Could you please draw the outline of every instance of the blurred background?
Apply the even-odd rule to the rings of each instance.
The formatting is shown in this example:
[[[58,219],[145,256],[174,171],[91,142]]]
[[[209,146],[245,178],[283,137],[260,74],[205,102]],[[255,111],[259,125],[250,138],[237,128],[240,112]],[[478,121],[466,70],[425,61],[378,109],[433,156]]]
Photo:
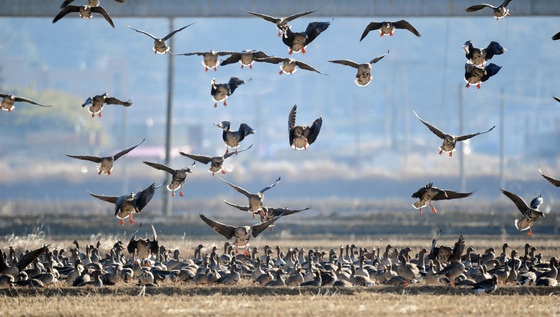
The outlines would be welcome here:
[[[43,213],[112,215],[112,206],[87,194],[121,195],[166,181],[167,174],[144,165],[142,161],[165,162],[167,99],[172,103],[170,166],[180,168],[193,164],[178,151],[217,156],[225,152],[220,129],[213,124],[227,119],[236,128],[244,121],[257,131],[246,138],[241,148],[253,144],[252,149],[225,161],[230,172],[220,177],[256,193],[281,175],[283,181],[267,192],[265,204],[292,208],[313,207],[302,219],[333,213],[348,215],[392,211],[418,217],[410,194],[431,181],[439,188],[476,193],[465,200],[436,203],[439,210],[486,213],[500,210],[508,216],[500,227],[515,231],[512,217],[518,215],[514,205],[499,194],[499,188],[507,189],[529,200],[542,193],[547,213],[558,211],[558,189],[543,180],[538,170],[560,179],[560,105],[552,97],[560,94],[559,75],[555,66],[560,52],[560,44],[550,39],[560,29],[559,4],[553,1],[526,1],[544,11],[530,17],[526,2],[513,1],[509,6],[512,16],[496,21],[490,9],[467,15],[464,10],[473,1],[448,1],[444,7],[457,14],[446,16],[428,10],[437,4],[413,1],[358,1],[337,15],[338,1],[283,1],[281,6],[268,2],[162,1],[161,11],[172,5],[174,17],[150,16],[150,2],[130,0],[122,4],[107,0],[101,3],[115,21],[114,29],[98,14],[86,21],[73,12],[53,25],[52,19],[59,11],[60,3],[48,0],[38,5],[48,7],[37,16],[30,1],[3,1],[0,6],[0,92],[23,96],[53,108],[43,108],[19,102],[13,112],[0,112],[0,211],[2,215]],[[322,74],[299,69],[294,75],[278,75],[278,65],[262,63],[241,69],[238,63],[205,72],[201,56],[154,55],[152,39],[127,27],[144,30],[158,37],[191,23],[195,24],[174,35],[172,52],[261,50],[269,55],[288,57],[288,48],[281,42],[274,24],[241,11],[238,7],[279,17],[317,8],[317,12],[290,22],[294,31],[304,31],[310,21],[329,21],[332,25],[307,47],[307,53],[290,56],[317,68]],[[168,191],[158,191],[144,214],[157,215],[236,214],[221,199],[244,205],[246,199],[207,171],[208,167],[197,163],[183,188],[186,197],[171,197],[166,208],[162,202]],[[486,47],[490,41],[498,41],[508,52],[490,60],[503,68],[479,88],[465,88],[463,43],[471,39],[475,47]],[[321,115],[324,124],[316,142],[305,151],[294,151],[288,144],[287,115],[294,104],[298,105],[297,123],[310,124]],[[453,135],[496,129],[460,144],[453,156],[438,155],[440,142],[413,114],[413,109],[425,120]],[[106,156],[138,143],[145,137],[144,144],[117,161],[111,176],[97,176],[95,163],[70,159],[66,154]],[[362,64],[389,51],[388,55],[373,66],[373,81],[367,87],[357,87],[353,68],[327,62],[334,59],[350,59]],[[423,35],[419,38],[406,30],[397,30],[392,38],[373,31],[360,43],[359,38],[369,22],[394,21],[405,18]],[[214,108],[210,93],[212,77],[224,84],[233,75],[246,81],[228,100],[228,105]],[[133,99],[132,107],[105,105],[102,117],[93,118],[81,105],[86,99],[105,92],[122,100]],[[169,57],[173,59],[172,96],[168,96]],[[545,222],[557,230],[555,215]],[[442,221],[430,214],[421,221]],[[404,15],[383,15],[403,9]]]

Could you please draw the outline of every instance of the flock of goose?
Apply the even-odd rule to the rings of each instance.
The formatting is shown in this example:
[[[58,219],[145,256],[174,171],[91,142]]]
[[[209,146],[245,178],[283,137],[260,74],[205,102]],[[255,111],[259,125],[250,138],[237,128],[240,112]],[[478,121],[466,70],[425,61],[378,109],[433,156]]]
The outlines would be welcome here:
[[[352,287],[356,286],[369,287],[380,285],[405,287],[411,285],[423,285],[462,286],[471,287],[473,293],[490,293],[495,291],[499,285],[522,286],[556,286],[558,282],[558,258],[552,257],[546,261],[534,246],[527,243],[522,254],[505,243],[497,250],[491,247],[480,253],[471,247],[467,247],[462,234],[453,246],[438,245],[437,240],[433,240],[430,250],[423,248],[414,254],[409,246],[399,249],[388,244],[382,249],[376,246],[370,248],[353,245],[342,246],[338,249],[308,249],[293,247],[283,250],[278,246],[272,247],[265,245],[262,251],[256,247],[252,248],[250,254],[239,254],[234,252],[232,244],[226,241],[222,251],[215,246],[197,245],[192,256],[185,256],[177,249],[172,250],[159,243],[155,230],[152,225],[153,238],[137,239],[134,233],[127,245],[118,240],[105,254],[100,249],[101,243],[87,245],[84,250],[76,240],[68,250],[63,248],[50,250],[49,245],[19,254],[10,246],[8,253],[0,251],[0,288],[17,287],[104,287],[132,285],[140,285],[145,293],[145,287],[193,285],[199,286],[236,285],[244,286],[251,285],[271,287]]]
[[[502,254],[496,255],[492,247],[483,254],[474,255],[472,248],[466,248],[462,236],[453,247],[437,247],[435,240],[431,251],[423,249],[413,256],[409,247],[398,251],[388,245],[383,254],[378,250],[347,246],[345,255],[342,246],[339,254],[335,251],[310,250],[306,253],[303,248],[291,248],[284,253],[278,247],[276,258],[272,248],[266,247],[262,256],[258,256],[258,248],[248,249],[249,240],[269,228],[281,217],[305,211],[310,208],[291,209],[265,206],[263,193],[281,182],[279,177],[272,184],[255,193],[219,178],[249,200],[246,206],[225,201],[228,205],[260,217],[260,223],[250,226],[233,226],[199,215],[202,221],[228,240],[234,238],[234,243],[227,242],[222,255],[214,248],[203,254],[203,245],[197,249],[193,258],[181,258],[179,253],[158,245],[154,229],[154,240],[131,239],[126,249],[131,256],[126,258],[123,243],[116,243],[109,253],[102,255],[98,246],[89,245],[82,251],[77,241],[67,257],[64,250],[51,250],[47,247],[27,252],[18,257],[12,248],[8,255],[0,251],[0,286],[22,285],[43,286],[62,280],[72,286],[91,285],[99,287],[138,279],[142,285],[153,285],[163,281],[178,283],[190,281],[198,285],[235,284],[245,277],[260,285],[275,286],[297,286],[406,285],[411,283],[472,285],[475,291],[492,292],[499,283],[557,285],[557,260],[553,256],[548,263],[533,255],[534,248],[527,246],[523,258],[513,249],[509,255],[505,244]],[[166,186],[174,197],[177,190],[183,197],[182,186],[195,163],[185,168],[176,169],[156,162],[144,161],[147,166],[170,173],[171,182],[157,186],[153,183],[136,193],[109,196],[89,193],[94,197],[115,205],[115,215],[123,225],[126,218],[133,224],[133,215],[141,212],[148,204],[159,186]],[[263,52],[247,50],[240,52],[225,51],[193,52],[180,54],[202,56],[205,70],[240,62],[241,66],[252,68],[253,62],[280,63],[281,73],[293,74],[297,68],[321,73],[310,65],[294,59],[270,56]],[[275,24],[289,54],[306,52],[306,46],[331,26],[329,22],[310,22],[304,32],[293,32],[288,23],[301,16],[312,14],[314,10],[279,18],[251,11],[246,12]],[[463,46],[466,55],[465,72],[466,87],[473,85],[478,86],[500,70],[500,66],[485,63],[494,56],[503,54],[506,50],[497,42],[492,42],[485,48],[475,48],[470,40]],[[222,130],[222,138],[227,148],[223,156],[211,156],[180,152],[183,156],[203,164],[210,164],[209,172],[227,174],[222,164],[228,158],[248,150],[251,146],[238,150],[242,141],[256,131],[244,122],[235,131],[228,120],[215,124]],[[321,116],[310,125],[296,125],[297,106],[294,105],[288,115],[289,145],[297,150],[305,150],[317,140],[323,121]],[[532,225],[545,214],[538,209],[544,200],[540,195],[527,204],[520,196],[505,190],[501,190],[518,208],[521,215],[514,223],[518,229],[532,235]],[[418,200],[412,206],[420,211],[428,204],[433,212],[437,212],[431,201],[465,198],[473,194],[439,189],[430,182],[411,195]],[[91,18],[93,13],[102,15],[113,28],[114,24],[108,12],[95,0],[89,0],[87,5],[70,5],[74,0],[66,0],[52,23],[56,22],[68,14],[78,12],[82,18]],[[417,118],[443,142],[439,153],[447,152],[451,157],[457,143],[492,131],[494,126],[486,131],[457,136],[446,133],[424,120],[414,111]],[[114,162],[142,144],[143,140],[137,144],[112,155],[101,157],[89,155],[67,155],[72,158],[99,163],[98,174],[111,174]],[[132,106],[132,100],[122,101],[105,93],[88,98],[82,106],[94,117],[100,117],[104,105]],[[395,29],[406,29],[420,38],[420,33],[406,20],[391,22],[370,22],[361,36],[360,42],[373,30],[379,30],[381,36],[392,36]],[[371,83],[371,66],[386,57],[387,53],[362,64],[347,60],[333,60],[329,61],[357,69],[355,83],[362,87]],[[226,106],[226,100],[245,81],[232,76],[228,83],[211,82],[211,95],[216,107],[220,101]],[[165,42],[190,24],[159,38],[145,31],[128,27],[153,39],[155,54],[174,54]],[[508,5],[511,0],[507,0],[497,7],[486,4],[470,6],[466,11],[471,12],[491,7],[497,20],[509,15]],[[49,108],[27,98],[1,93],[3,110],[13,111],[15,102],[25,102]],[[541,173],[553,185],[559,187],[560,181]],[[243,246],[246,252],[240,254],[236,251]],[[219,61],[219,56],[228,56],[224,61]]]

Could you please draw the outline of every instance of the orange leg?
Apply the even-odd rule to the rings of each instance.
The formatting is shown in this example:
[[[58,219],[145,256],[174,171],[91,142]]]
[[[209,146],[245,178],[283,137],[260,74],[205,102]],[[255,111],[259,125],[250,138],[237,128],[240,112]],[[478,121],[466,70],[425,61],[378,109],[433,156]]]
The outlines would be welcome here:
[[[303,55],[304,54],[306,53],[305,47],[303,47],[301,51]]]
[[[290,56],[293,52],[293,50],[291,49],[289,49],[289,54]]]
[[[213,67],[214,71],[217,71],[217,67],[215,66]]]
[[[252,64],[251,65],[250,63],[249,68],[252,69]]]
[[[476,88],[477,86],[477,89],[479,89],[481,88],[481,84],[479,84],[481,83],[477,84]]]
[[[214,106],[214,108],[217,108],[217,103],[215,103]]]
[[[392,37],[393,36],[393,32],[390,32],[390,36]]]
[[[452,152],[449,152],[449,156],[451,157],[452,156]]]
[[[94,118],[95,116],[96,115],[92,113],[92,116],[90,117]]]
[[[227,106],[227,103],[225,99],[224,98],[224,102],[223,105],[226,106]]]
[[[221,172],[222,174],[226,174],[226,171],[222,169]]]
[[[172,197],[176,196],[175,192],[172,192]]]
[[[124,225],[124,223],[125,223],[123,219],[120,220],[120,225]]]
[[[465,87],[467,88],[470,87],[470,83],[467,83]]]
[[[280,72],[279,70],[279,75],[282,75],[283,74],[283,70],[281,70]]]
[[[280,37],[282,35],[281,32],[278,32],[278,35],[276,36]]]
[[[531,227],[528,232],[528,236],[533,236],[532,229]]]
[[[205,72],[208,72],[208,67],[205,67]]]
[[[182,190],[181,188],[179,195],[180,197],[184,197],[184,192],[183,194]]]
[[[434,206],[433,206],[431,202],[429,204],[431,208],[432,212],[433,213],[437,213],[437,211]]]

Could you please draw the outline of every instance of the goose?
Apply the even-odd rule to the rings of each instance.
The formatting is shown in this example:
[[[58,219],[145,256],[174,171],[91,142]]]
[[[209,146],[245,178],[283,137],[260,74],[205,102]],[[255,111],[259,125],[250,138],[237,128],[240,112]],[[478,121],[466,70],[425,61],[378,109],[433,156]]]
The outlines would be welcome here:
[[[380,36],[388,35],[393,37],[393,32],[397,29],[406,29],[418,37],[422,35],[408,22],[405,20],[400,20],[395,22],[389,22],[385,21],[381,22],[370,22],[366,27],[362,34],[361,39],[360,37],[360,42],[368,35],[370,31],[380,29]]]
[[[247,211],[254,216],[261,211],[263,205],[264,197],[264,192],[272,188],[281,181],[281,177],[278,177],[272,184],[267,186],[256,193],[251,193],[243,188],[228,182],[220,178],[223,181],[234,189],[248,198],[249,204]],[[274,218],[277,219],[279,216]]]
[[[136,193],[133,192],[129,194],[118,196],[107,196],[89,193],[92,196],[101,200],[111,203],[115,205],[115,216],[120,220],[120,224],[124,226],[124,219],[128,217],[130,224],[134,224],[133,215],[135,213],[141,213],[142,209],[144,209],[153,197],[156,187],[154,182],[150,186]]]
[[[102,111],[104,104],[113,105],[121,105],[125,107],[130,107],[132,104],[132,100],[122,101],[114,97],[110,97],[107,92],[100,95],[96,95],[92,97],[88,97],[82,105],[83,108],[91,104],[87,109],[94,119],[96,113],[100,117],[102,117]]]
[[[182,197],[184,196],[182,189],[188,174],[186,173],[191,173],[191,167],[195,166],[195,162],[189,167],[179,169],[175,169],[168,166],[164,164],[153,162],[143,161],[143,163],[156,169],[165,171],[170,174],[172,178],[170,183],[166,187],[172,194],[172,196],[175,196],[175,191],[179,188],[179,196]]]
[[[66,155],[69,157],[76,159],[85,160],[90,161],[96,163],[100,163],[101,165],[97,167],[98,175],[111,175],[113,168],[114,162],[131,151],[133,150],[145,141],[145,138],[141,142],[134,146],[130,147],[115,154],[111,156],[106,156],[102,157],[89,155],[84,156],[76,155]]]
[[[289,47],[289,55],[300,52],[305,55],[306,51],[306,46],[312,42],[315,39],[330,26],[330,22],[312,22],[308,24],[305,32],[293,32],[289,24],[281,25],[280,28],[281,32],[283,33],[282,40],[285,45]]]
[[[155,228],[152,223],[151,227],[153,235],[151,241],[149,238],[145,239],[140,238],[136,240],[136,235],[141,228],[142,224],[140,224],[137,230],[132,234],[128,244],[126,248],[128,253],[132,255],[134,259],[138,258],[143,259],[148,259],[150,255],[157,255],[159,251],[159,245],[157,235]]]
[[[466,53],[467,63],[471,64],[478,67],[484,67],[485,63],[489,60],[495,55],[500,55],[506,52],[506,49],[501,46],[498,42],[492,41],[490,43],[486,48],[475,48],[473,45],[471,40],[467,40],[462,47]]]
[[[221,64],[218,60],[219,57],[229,55],[237,53],[233,51],[217,51],[211,50],[209,51],[204,51],[190,52],[188,53],[174,54],[177,55],[191,56],[195,55],[203,57],[202,64],[205,68],[205,73],[210,69],[214,69],[214,71],[217,71],[217,66]]]
[[[383,58],[388,55],[389,51],[384,54],[376,57],[367,63],[360,64],[351,60],[343,59],[345,60],[329,60],[329,62],[343,65],[352,67],[358,70],[357,71],[355,82],[358,86],[363,87],[367,86],[372,80],[372,66]]]
[[[291,209],[283,207],[281,208],[277,208],[265,206],[262,206],[259,213],[261,222],[265,222],[278,216],[285,216],[304,211],[310,209],[309,207],[302,209]],[[227,205],[234,207],[243,211],[249,211],[250,206],[243,206],[235,204],[225,201]],[[272,227],[269,228],[272,230]]]
[[[0,93],[0,96],[2,99],[0,103],[0,109],[4,110],[5,111],[10,112],[15,108],[14,103],[17,102],[24,102],[28,103],[42,107],[53,107],[49,105],[43,105],[32,100],[24,97],[17,96],[10,94],[8,94]]]
[[[486,293],[490,293],[494,292],[497,288],[498,284],[498,276],[496,275],[492,275],[490,279],[486,279],[481,281],[474,284],[472,289],[473,293],[478,294]]]
[[[23,253],[18,259],[10,264],[7,263],[6,258],[4,252],[0,252],[0,274],[6,274],[11,275],[15,277],[18,273],[22,272],[27,266],[35,261],[38,257],[44,253],[48,252],[50,246],[45,246]]]
[[[209,226],[215,231],[229,240],[229,239],[234,238],[234,243],[232,244],[236,246],[236,254],[237,252],[237,248],[247,246],[251,236],[256,237],[262,232],[271,224],[281,217],[277,217],[267,222],[263,223],[256,224],[251,226],[235,226],[224,224],[208,218],[201,214],[198,216]],[[247,248],[243,254],[248,255]]]
[[[282,75],[283,73],[292,74],[296,72],[298,67],[305,70],[316,72],[320,74],[323,74],[313,67],[304,62],[291,58],[284,58],[272,56],[270,57],[256,59],[260,62],[263,62],[275,64],[280,64],[280,70],[279,74]]]
[[[485,8],[489,8],[493,9],[494,17],[498,20],[510,15],[509,9],[507,9],[507,5],[512,1],[510,0],[504,0],[502,4],[498,6],[490,5],[492,4],[487,4],[485,3],[471,6],[465,9],[465,11],[471,13],[471,12],[475,12],[481,10]]]
[[[129,28],[139,33],[141,33],[148,36],[154,40],[154,45],[153,50],[155,54],[165,54],[169,52],[170,48],[165,42],[177,33],[190,26],[194,24],[195,23],[190,24],[175,30],[171,32],[164,37],[162,38],[158,38],[151,34],[147,32],[142,30],[136,29],[128,25],[126,26]]]
[[[450,281],[451,286],[454,287],[455,285],[455,279],[461,275],[464,271],[465,267],[463,263],[459,260],[455,260],[445,267],[439,272],[438,271],[438,275],[443,275],[449,279]]]
[[[306,281],[300,284],[301,287],[321,287],[322,284],[321,273],[318,269],[314,269],[312,272],[314,276],[315,277],[311,280]]]
[[[299,17],[313,13],[319,9],[297,13],[286,17],[276,17],[260,13],[245,10],[245,9],[241,8],[241,10],[275,24],[278,31],[278,37],[280,37],[281,36],[283,31],[283,27],[287,26],[289,21],[290,22]]]
[[[278,269],[274,272],[275,278],[272,280],[266,283],[265,286],[274,287],[286,286],[286,282],[284,276],[283,278],[284,272],[280,267],[279,269]]]
[[[545,215],[542,211],[538,210],[539,207],[542,202],[542,197],[540,196],[536,198],[532,201],[530,206],[519,196],[511,192],[501,189],[499,190],[505,195],[515,204],[517,208],[521,213],[522,217],[515,219],[514,225],[519,231],[523,231],[528,230],[528,235],[531,236],[533,235],[532,231],[532,227],[537,220],[542,217],[545,217]]]
[[[323,120],[322,121],[322,116],[314,120],[313,124],[311,126],[303,125],[296,125],[297,105],[294,105],[290,111],[288,119],[289,131],[289,142],[290,146],[296,150],[306,150],[308,146],[309,146],[315,142],[320,132]]]
[[[544,178],[553,185],[557,187],[560,187],[560,180],[554,178],[546,175],[539,169],[539,171],[543,177]]]
[[[255,50],[244,50],[240,52],[233,52],[229,57],[222,61],[221,60],[220,66],[224,66],[239,62],[241,65],[242,70],[246,66],[252,69],[253,62],[258,62],[265,58],[271,57],[265,53],[261,51]]]
[[[72,12],[78,12],[81,18],[87,19],[91,19],[93,17],[93,13],[97,13],[102,15],[105,19],[113,28],[115,27],[110,15],[103,7],[99,6],[83,5],[79,6],[71,5],[67,5],[56,15],[52,22],[55,23],[62,18],[68,14]]]
[[[231,130],[231,123],[228,121],[223,121],[219,123],[213,123],[215,125],[223,130],[222,135],[222,139],[226,146],[226,154],[230,153],[229,152],[229,148],[236,148],[236,154],[238,154],[237,149],[242,141],[249,135],[255,133],[255,130],[251,128],[247,123],[241,123],[237,131]]]
[[[418,114],[413,110],[416,117],[432,132],[441,139],[444,141],[440,147],[440,156],[444,152],[449,153],[450,158],[455,150],[456,143],[460,141],[464,141],[479,135],[487,133],[493,130],[495,126],[492,127],[487,131],[468,134],[462,135],[457,136],[445,133],[436,127],[420,118]]]
[[[492,63],[490,63],[483,68],[480,68],[476,66],[466,63],[465,66],[465,71],[464,78],[467,83],[465,87],[467,88],[472,85],[476,85],[477,89],[480,89],[481,83],[487,81],[491,77],[498,73],[502,67]]]
[[[419,209],[421,215],[422,213],[422,208],[429,204],[433,214],[438,212],[432,204],[432,201],[439,200],[446,200],[463,198],[471,196],[473,192],[466,193],[462,193],[454,191],[448,190],[442,190],[434,186],[433,187],[433,183],[429,183],[419,189],[419,190],[412,194],[412,198],[418,198],[418,201],[414,202],[412,206],[416,209]]]
[[[219,156],[209,156],[197,154],[193,154],[187,153],[180,151],[179,153],[184,156],[201,163],[206,164],[210,163],[210,168],[207,170],[214,175],[218,173],[226,174],[226,169],[224,169],[223,164],[225,160],[235,154],[246,151],[252,147],[252,143],[250,146],[245,149],[234,152],[228,152],[223,155]]]
[[[217,107],[217,103],[223,101],[223,106],[227,106],[226,100],[229,96],[233,94],[236,89],[241,85],[245,83],[245,81],[236,77],[231,77],[228,83],[222,83],[218,84],[215,78],[212,79],[211,84],[211,93],[213,101],[215,102],[214,107],[215,108]]]

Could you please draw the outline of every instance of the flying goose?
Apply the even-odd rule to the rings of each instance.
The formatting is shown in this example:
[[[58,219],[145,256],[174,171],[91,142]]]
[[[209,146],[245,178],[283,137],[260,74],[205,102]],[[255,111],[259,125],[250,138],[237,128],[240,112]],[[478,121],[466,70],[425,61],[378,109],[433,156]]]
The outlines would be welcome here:
[[[297,150],[306,150],[308,146],[314,143],[319,134],[322,124],[322,116],[316,119],[311,126],[303,125],[296,125],[296,119],[297,105],[294,105],[290,111],[288,120],[289,126],[289,140],[290,146]]]
[[[87,0],[89,6],[98,6],[100,5],[100,1],[98,0]],[[60,6],[61,9],[65,8],[67,6],[71,3],[75,1],[76,0],[65,0]],[[120,3],[123,3],[127,0],[114,0]]]
[[[173,36],[178,32],[194,24],[195,23],[191,23],[191,24],[185,26],[181,28],[175,30],[170,33],[164,37],[162,38],[158,38],[151,34],[147,32],[142,30],[136,29],[128,25],[126,26],[129,28],[137,32],[144,34],[148,36],[154,40],[154,45],[153,50],[155,54],[164,54],[169,52],[170,48],[165,42]]]
[[[305,32],[295,32],[291,31],[291,27],[287,24],[280,26],[280,28],[284,34],[282,38],[283,43],[289,47],[289,54],[301,52],[302,54],[306,53],[305,47],[309,44],[315,39],[324,31],[330,26],[330,22],[313,22],[308,24]]]
[[[96,156],[88,156],[68,155],[66,156],[73,158],[83,160],[91,161],[97,163],[102,163],[98,168],[98,175],[105,174],[110,176],[113,169],[113,165],[116,160],[125,155],[134,149],[145,141],[144,138],[140,143],[136,145],[121,151],[111,156],[100,157]]]
[[[282,75],[283,73],[292,74],[296,72],[297,70],[296,66],[302,69],[315,72],[322,74],[321,72],[317,70],[313,67],[303,62],[296,60],[292,58],[283,58],[277,57],[271,56],[273,57],[260,58],[256,61],[276,64],[280,64],[280,70],[279,74]]]
[[[397,29],[406,29],[418,37],[422,35],[408,22],[405,20],[400,20],[395,22],[389,22],[385,21],[381,22],[370,22],[364,30],[360,39],[360,42],[368,35],[370,31],[380,29],[380,36],[388,35],[393,37],[393,32]]]
[[[478,48],[474,47],[471,40],[467,40],[462,47],[465,52],[465,56],[467,59],[467,63],[471,64],[475,66],[482,67],[485,65],[486,61],[490,60],[494,55],[500,55],[506,52],[506,49],[501,46],[498,42],[492,41],[489,44],[486,48]]]
[[[172,192],[172,196],[175,196],[175,192],[178,188],[180,190],[179,194],[180,198],[184,196],[182,189],[183,184],[184,185],[186,178],[188,174],[186,173],[191,173],[190,167],[194,167],[195,162],[189,167],[184,168],[180,169],[175,169],[170,167],[163,164],[152,162],[144,161],[143,163],[156,169],[165,171],[170,174],[171,174],[172,178],[171,182],[166,186],[168,190]]]
[[[455,151],[455,147],[457,142],[466,140],[478,135],[487,133],[493,130],[495,126],[486,131],[463,135],[458,136],[447,134],[442,131],[429,123],[420,118],[417,113],[413,110],[416,117],[431,131],[443,141],[442,145],[440,147],[440,156],[444,152],[449,153],[449,156],[452,156],[453,151]]]
[[[379,56],[373,59],[367,63],[359,64],[351,60],[329,60],[329,62],[349,66],[357,69],[357,72],[355,82],[358,86],[364,87],[368,85],[372,80],[372,65],[376,63],[387,55],[388,55],[389,51],[387,53]]]
[[[217,71],[217,66],[220,64],[217,57],[234,54],[237,52],[231,51],[217,51],[211,50],[209,51],[203,51],[191,52],[187,53],[175,54],[176,55],[193,56],[192,55],[202,56],[203,57],[202,64],[205,68],[206,73],[210,68],[214,69],[214,71]]]
[[[256,237],[262,232],[270,225],[280,218],[279,216],[270,220],[266,222],[257,224],[250,226],[234,226],[221,223],[208,218],[201,214],[199,214],[200,218],[209,226],[216,232],[221,235],[228,239],[234,238],[234,243],[232,244],[236,246],[236,252],[239,247],[247,247],[251,236]],[[244,254],[247,255],[249,254],[247,250],[245,250]]]
[[[227,106],[226,100],[229,96],[233,94],[234,92],[240,85],[245,84],[245,81],[236,77],[231,77],[228,83],[217,83],[215,78],[212,79],[211,84],[211,93],[213,101],[215,102],[214,107],[215,108],[217,107],[217,103],[223,101],[223,106]]]
[[[261,206],[261,210],[258,212],[260,216],[261,222],[265,222],[278,216],[286,216],[304,211],[309,210],[309,207],[302,209],[291,209],[283,207],[277,208],[266,206]],[[249,211],[251,207],[249,206],[243,206],[224,201],[228,205],[234,207],[243,211]]]
[[[221,156],[208,156],[196,154],[191,154],[182,152],[178,152],[182,155],[201,163],[206,164],[210,163],[209,171],[213,175],[216,173],[221,172],[222,174],[226,174],[226,170],[222,167],[225,160],[233,155],[247,150],[251,148],[252,144],[247,148],[239,151],[226,153]]]
[[[278,33],[278,37],[280,37],[281,36],[283,31],[283,27],[287,26],[289,22],[297,18],[314,12],[318,10],[317,9],[315,10],[297,13],[289,16],[287,17],[275,17],[268,15],[265,14],[248,11],[242,8],[241,9],[241,10],[270,22],[275,23],[276,27],[279,32]]]
[[[236,149],[235,153],[238,154],[238,150],[237,149],[244,138],[251,134],[255,134],[255,130],[245,123],[241,123],[237,131],[231,130],[231,123],[228,121],[223,121],[219,123],[214,123],[215,125],[223,130],[222,135],[222,139],[226,145],[226,154],[230,153],[229,152],[229,148],[234,148]]]
[[[559,40],[560,38],[560,32],[556,33],[556,34],[552,36],[552,40]]]
[[[153,236],[151,240],[150,238],[144,239],[140,238],[136,240],[136,236],[142,225],[141,222],[138,228],[132,235],[126,248],[128,253],[132,255],[135,260],[137,257],[141,259],[148,259],[150,255],[157,256],[159,251],[159,245],[156,231],[153,225],[151,225]]]
[[[537,220],[542,217],[545,217],[545,214],[539,210],[539,208],[543,201],[542,196],[538,196],[532,200],[529,206],[522,198],[515,194],[505,190],[501,189],[499,190],[510,199],[516,206],[523,216],[514,220],[515,227],[520,231],[528,230],[528,235],[532,237],[532,227]]]
[[[26,102],[35,105],[43,107],[52,107],[49,105],[43,105],[31,100],[27,98],[17,96],[10,94],[6,94],[0,93],[0,97],[2,98],[0,105],[0,109],[10,112],[15,108],[14,103],[17,102]]]
[[[133,213],[141,213],[142,209],[145,208],[152,198],[155,192],[156,187],[153,182],[151,185],[144,189],[136,193],[132,192],[132,193],[120,196],[107,196],[94,194],[90,192],[89,194],[94,197],[107,202],[115,204],[115,216],[120,220],[120,224],[124,226],[124,219],[128,217],[131,224],[134,224],[133,217]]]
[[[103,93],[103,94],[92,97],[88,97],[86,101],[82,105],[82,107],[86,107],[88,105],[92,105],[86,110],[92,115],[92,119],[97,113],[98,117],[103,116],[101,112],[103,108],[104,104],[115,105],[121,105],[125,107],[128,107],[132,105],[132,101],[130,99],[127,101],[122,101],[114,97],[110,97],[107,93]]]
[[[74,12],[79,12],[81,18],[87,19],[91,19],[93,17],[92,13],[97,13],[101,14],[110,25],[114,28],[114,24],[109,14],[103,7],[99,6],[81,5],[83,6],[67,5],[56,15],[52,22],[55,23],[69,13]]]
[[[437,211],[433,205],[432,206],[432,201],[439,200],[448,200],[453,199],[464,198],[469,196],[473,194],[473,192],[466,193],[462,193],[449,190],[442,190],[434,186],[433,187],[433,183],[429,183],[419,189],[419,190],[412,194],[412,198],[418,198],[419,200],[412,205],[415,209],[419,209],[421,215],[422,213],[422,208],[429,204],[433,213],[437,213]]]
[[[485,3],[471,6],[465,9],[466,12],[473,12],[481,10],[487,7],[492,9],[496,20],[503,18],[510,15],[509,10],[508,8],[507,10],[507,5],[512,1],[510,0],[504,0],[504,2],[499,6],[495,6],[488,4]]]
[[[226,59],[221,62],[219,66],[224,66],[238,62],[241,64],[241,68],[247,66],[252,70],[252,64],[256,61],[261,61],[259,60],[270,56],[261,51],[253,50],[244,50],[240,52],[234,52]]]
[[[490,63],[483,68],[480,68],[476,66],[466,63],[465,66],[465,71],[464,78],[467,83],[465,87],[467,88],[474,84],[480,90],[481,83],[487,81],[491,77],[498,73],[502,67],[492,63]]]
[[[247,211],[255,217],[255,213],[256,214],[260,212],[263,205],[264,197],[264,192],[270,189],[280,182],[281,178],[279,176],[272,184],[262,189],[256,193],[251,193],[244,189],[238,186],[228,182],[220,178],[223,181],[234,189],[248,198],[249,205]],[[230,204],[227,201],[225,202]]]

